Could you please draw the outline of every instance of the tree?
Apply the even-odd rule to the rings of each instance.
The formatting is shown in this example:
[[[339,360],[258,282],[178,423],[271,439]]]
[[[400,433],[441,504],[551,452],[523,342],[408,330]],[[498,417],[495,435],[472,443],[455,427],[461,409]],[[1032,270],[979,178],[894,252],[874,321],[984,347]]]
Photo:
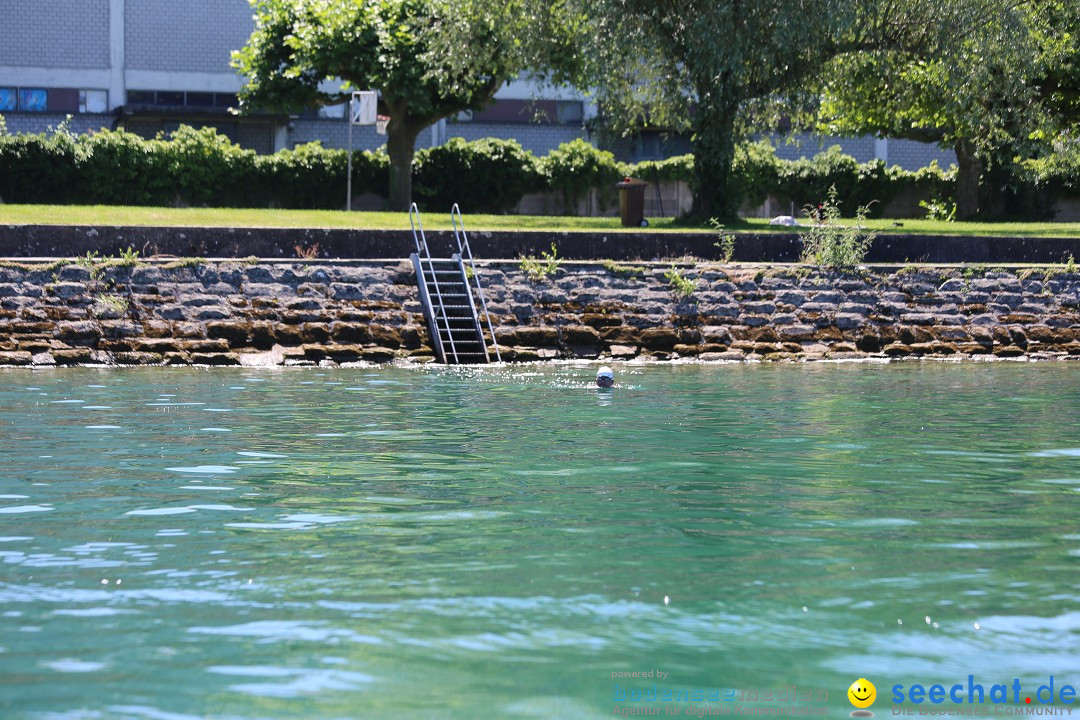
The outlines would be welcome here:
[[[805,77],[821,68],[835,39],[850,25],[851,15],[846,0],[776,0],[767,3],[742,0],[598,0],[589,3],[591,49],[585,53],[585,78],[596,88],[606,122],[625,132],[651,126],[675,130],[691,130],[696,178],[694,214],[728,220],[736,217],[741,195],[731,176],[738,116],[748,101],[796,88]]]
[[[969,218],[979,214],[980,179],[989,161],[1009,162],[1017,146],[1047,127],[1047,121],[1055,114],[1048,103],[1051,98],[1065,106],[1074,103],[1076,80],[1066,72],[1065,55],[1054,56],[1050,45],[1061,40],[1060,29],[1045,11],[1051,3],[1062,7],[1062,18],[1067,17],[1066,0],[1015,2],[1011,0],[969,0],[963,3],[946,3],[939,13],[941,32],[935,33],[926,42],[880,47],[839,55],[828,66],[824,78],[820,128],[832,133],[871,133],[889,137],[938,142],[953,147],[957,156],[957,217]]]
[[[233,55],[233,64],[248,80],[241,94],[241,109],[257,108],[286,111],[345,101],[352,89],[379,90],[384,111],[391,118],[387,127],[387,150],[390,160],[389,206],[393,209],[406,210],[411,202],[411,167],[417,135],[432,123],[463,111],[483,109],[504,82],[556,58],[570,26],[559,18],[560,2],[546,4],[533,0],[510,0],[497,4],[475,0],[251,0],[257,25],[245,47]],[[537,51],[542,38],[544,51]]]
[[[1029,136],[1042,146],[1029,154],[1040,155],[1052,154],[1064,145],[1071,154],[1077,154],[1077,138],[1080,133],[1080,4],[1067,0],[1039,0],[1029,11],[1028,15],[1037,52],[1035,73],[1030,83],[1035,90],[1041,105],[1040,125]]]
[[[972,18],[984,18],[988,7],[999,0],[769,0],[587,0],[594,46],[586,53],[586,75],[597,89],[607,122],[626,132],[652,125],[672,130],[691,130],[696,172],[695,213],[703,217],[735,218],[741,194],[730,173],[735,141],[749,111],[765,100],[805,98],[818,89],[818,75],[829,61],[839,56],[863,58],[867,53],[896,53],[934,58],[935,49],[945,46],[946,39],[977,25]]]

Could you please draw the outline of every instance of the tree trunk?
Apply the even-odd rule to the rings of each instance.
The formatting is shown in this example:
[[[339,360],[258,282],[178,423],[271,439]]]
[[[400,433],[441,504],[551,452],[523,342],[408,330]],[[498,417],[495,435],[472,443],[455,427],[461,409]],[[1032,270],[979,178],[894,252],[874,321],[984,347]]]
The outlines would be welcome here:
[[[392,115],[387,127],[387,152],[390,159],[388,205],[391,211],[407,211],[412,203],[411,168],[414,155],[416,138],[423,126],[401,114]]]
[[[956,220],[968,220],[977,216],[979,212],[979,198],[980,180],[982,169],[982,160],[976,156],[974,144],[966,140],[958,140],[955,144],[955,150],[957,158],[956,195]]]
[[[734,135],[736,112],[735,106],[709,98],[709,93],[700,93],[701,102],[695,110],[696,130],[692,143],[696,181],[692,214],[702,219],[714,218],[725,223],[737,220],[738,210],[741,203],[741,194],[732,174],[735,144]]]

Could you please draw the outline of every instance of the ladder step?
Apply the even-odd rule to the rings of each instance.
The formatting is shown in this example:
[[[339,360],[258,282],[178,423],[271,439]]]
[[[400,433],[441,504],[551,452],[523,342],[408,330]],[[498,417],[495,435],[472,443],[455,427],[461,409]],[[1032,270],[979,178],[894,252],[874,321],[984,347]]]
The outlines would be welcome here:
[[[420,252],[426,257],[417,257],[418,283],[422,292],[426,291],[425,311],[436,341],[441,345],[443,361],[449,364],[483,364],[489,362],[486,342],[478,331],[478,317],[474,301],[472,283],[464,275],[460,258],[432,258],[426,246]]]

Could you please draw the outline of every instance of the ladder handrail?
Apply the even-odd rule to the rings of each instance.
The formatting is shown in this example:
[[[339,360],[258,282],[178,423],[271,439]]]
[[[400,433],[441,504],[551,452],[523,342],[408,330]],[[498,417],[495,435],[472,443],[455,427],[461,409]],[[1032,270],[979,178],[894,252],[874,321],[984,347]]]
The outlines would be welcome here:
[[[482,308],[491,337],[497,360],[501,364],[501,357],[485,298],[468,241],[459,205],[454,203],[451,210],[451,217],[454,234],[459,250],[459,255],[463,258],[467,258],[471,270]]]
[[[423,229],[421,217],[416,202],[410,206],[409,218],[417,249],[417,254],[428,260],[428,264],[439,305],[438,310],[442,317],[443,323],[447,333],[447,339],[450,345],[450,349],[456,365],[458,361],[458,357],[452,331],[450,327],[438,280],[437,274],[434,269]],[[427,282],[423,276],[423,265],[422,261],[417,263],[421,270],[421,283]],[[419,234],[416,233],[419,226]]]

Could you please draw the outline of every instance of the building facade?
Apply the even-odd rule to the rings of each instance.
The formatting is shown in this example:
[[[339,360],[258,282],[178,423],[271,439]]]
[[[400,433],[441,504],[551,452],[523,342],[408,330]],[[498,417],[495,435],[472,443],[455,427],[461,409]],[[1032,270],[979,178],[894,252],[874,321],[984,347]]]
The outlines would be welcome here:
[[[237,116],[230,111],[244,82],[230,66],[230,53],[244,45],[255,26],[249,0],[5,0],[0,3],[0,26],[6,30],[0,48],[0,110],[11,132],[43,132],[71,115],[70,128],[78,133],[103,128],[123,128],[148,138],[184,125],[213,126],[240,145],[265,153],[316,140],[328,147],[345,147],[349,133],[343,106],[312,109],[296,116],[276,115]],[[438,145],[455,136],[471,140],[487,137],[512,138],[539,156],[576,137],[591,140],[588,124],[596,108],[578,91],[515,82],[501,88],[490,108],[439,122],[418,138],[418,147]],[[956,160],[952,152],[921,143],[869,138],[820,138],[806,136],[793,143],[778,143],[778,157],[809,156],[835,143],[861,161],[877,157],[911,170],[936,160],[944,167]],[[621,159],[634,161],[661,158],[689,151],[685,138],[665,138],[652,132],[612,148]],[[353,128],[353,147],[374,150],[385,141],[371,126]]]

